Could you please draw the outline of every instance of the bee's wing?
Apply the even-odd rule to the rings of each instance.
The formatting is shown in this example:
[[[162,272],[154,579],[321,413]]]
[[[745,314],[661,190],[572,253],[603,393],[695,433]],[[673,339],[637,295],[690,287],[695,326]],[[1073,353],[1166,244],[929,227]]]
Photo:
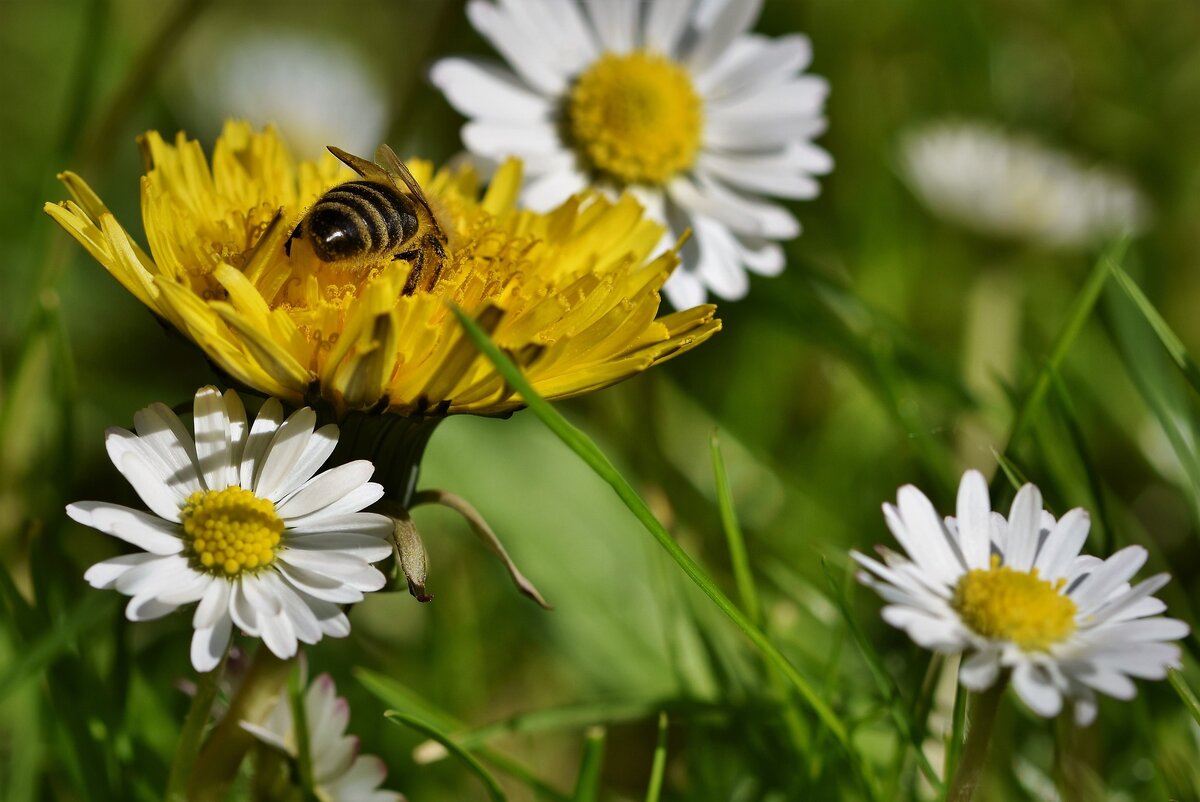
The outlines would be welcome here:
[[[379,165],[349,153],[335,146],[329,145],[328,150],[340,160],[364,178],[387,182],[391,179],[389,172]]]
[[[376,151],[377,168],[381,167],[395,179],[399,179],[409,190],[414,198],[425,208],[440,234],[440,226],[434,213],[422,189],[406,166],[398,157],[392,148],[386,144],[382,144]]]

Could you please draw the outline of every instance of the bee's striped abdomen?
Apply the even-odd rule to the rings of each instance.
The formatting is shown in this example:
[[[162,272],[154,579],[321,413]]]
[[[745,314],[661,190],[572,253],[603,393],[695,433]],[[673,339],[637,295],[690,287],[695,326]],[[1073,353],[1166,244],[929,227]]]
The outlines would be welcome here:
[[[374,256],[383,256],[398,250],[400,246],[416,235],[419,224],[413,202],[394,188],[382,183],[362,180],[349,182],[336,186],[320,198],[311,208],[302,225],[303,235],[310,240],[315,253],[322,261],[331,262]]]

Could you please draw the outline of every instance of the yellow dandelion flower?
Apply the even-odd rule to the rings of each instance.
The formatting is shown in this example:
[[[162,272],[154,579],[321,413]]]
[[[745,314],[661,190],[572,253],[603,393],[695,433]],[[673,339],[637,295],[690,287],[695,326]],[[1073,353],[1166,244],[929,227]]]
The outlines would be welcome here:
[[[147,307],[197,344],[234,382],[292,403],[320,405],[340,420],[353,410],[386,411],[412,417],[438,417],[452,413],[505,414],[522,406],[522,401],[471,344],[451,313],[451,303],[472,314],[522,367],[534,388],[549,399],[566,398],[608,386],[699,344],[721,328],[710,304],[659,317],[659,290],[679,261],[673,250],[651,258],[663,231],[630,196],[614,201],[586,191],[545,214],[516,208],[522,169],[517,161],[504,164],[484,192],[470,168],[436,170],[420,160],[407,165],[427,196],[447,239],[446,255],[433,283],[405,289],[412,264],[384,257],[376,265],[323,263],[308,250],[284,247],[313,202],[334,185],[357,177],[330,155],[318,163],[296,162],[274,130],[256,131],[243,122],[229,122],[216,143],[210,163],[198,143],[180,133],[172,145],[153,131],[139,139],[149,171],[141,180],[141,203],[149,253],[137,244],[82,179],[69,171],[61,176],[74,200],[46,205],[46,211]]]

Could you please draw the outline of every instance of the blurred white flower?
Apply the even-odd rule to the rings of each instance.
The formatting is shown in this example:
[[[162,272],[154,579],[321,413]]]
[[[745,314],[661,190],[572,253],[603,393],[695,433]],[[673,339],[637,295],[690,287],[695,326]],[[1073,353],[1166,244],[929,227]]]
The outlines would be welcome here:
[[[383,141],[390,116],[388,92],[379,75],[350,42],[336,37],[299,31],[251,30],[204,38],[200,46],[190,48],[184,61],[189,92],[195,104],[193,112],[201,124],[233,118],[244,119],[259,127],[274,123],[299,158],[317,158],[331,143],[351,152],[372,152]]]
[[[399,793],[378,789],[379,785],[386,779],[387,767],[379,757],[358,754],[359,738],[345,734],[351,712],[345,698],[337,697],[335,684],[329,674],[322,674],[313,681],[304,696],[304,710],[306,723],[308,750],[311,757],[314,789],[320,802],[401,802],[405,798]],[[295,758],[298,752],[294,720],[286,687],[263,723],[259,725],[243,721],[241,726],[262,741]]]
[[[93,587],[114,590],[132,597],[125,612],[132,621],[157,619],[196,601],[191,661],[198,672],[216,668],[230,641],[233,626],[261,640],[277,656],[286,659],[297,653],[297,641],[313,644],[324,636],[345,637],[351,626],[340,605],[362,601],[364,592],[382,589],[386,579],[372,564],[392,554],[390,518],[360,511],[381,498],[383,487],[369,480],[375,468],[367,460],[354,461],[317,474],[337,444],[338,430],[334,424],[315,429],[316,414],[305,407],[284,420],[280,402],[268,399],[251,426],[237,393],[205,386],[194,395],[194,440],[171,409],[156,403],[134,415],[135,433],[115,427],[105,433],[109,457],[153,514],[110,503],[89,501],[70,504],[66,512],[74,520],[130,543],[141,551],[105,560],[90,567],[84,577]]]
[[[810,141],[824,131],[823,107],[829,87],[824,79],[803,73],[811,61],[811,42],[801,34],[772,38],[749,33],[758,16],[762,0],[539,0],[519,3],[470,0],[466,11],[471,22],[504,57],[508,64],[452,57],[435,63],[430,77],[457,110],[471,118],[461,132],[466,147],[478,157],[496,162],[511,154],[523,159],[529,178],[522,199],[532,209],[549,210],[588,185],[633,192],[656,219],[668,225],[668,242],[690,228],[694,234],[665,290],[673,306],[682,310],[704,302],[708,290],[725,299],[743,298],[748,289],[747,270],[774,276],[784,269],[784,253],[778,242],[799,236],[801,226],[791,212],[761,196],[811,200],[820,193],[815,177],[832,170],[831,156]]]
[[[1149,214],[1144,197],[1126,177],[1102,167],[1085,165],[1072,156],[1050,148],[1024,135],[1010,134],[985,123],[945,121],[911,131],[901,142],[901,166],[905,178],[918,197],[938,215],[986,234],[1063,248],[1082,247],[1120,235],[1138,233],[1145,225]]]
[[[1097,712],[1096,691],[1125,700],[1137,694],[1131,678],[1160,679],[1180,661],[1180,648],[1169,641],[1187,636],[1187,624],[1160,616],[1166,606],[1152,595],[1170,580],[1164,572],[1132,586],[1128,582],[1147,560],[1146,550],[1139,546],[1126,547],[1105,560],[1081,554],[1091,523],[1084,509],[1069,510],[1059,521],[1043,509],[1041,493],[1029,483],[1017,493],[1008,518],[991,509],[986,482],[980,472],[968,471],[962,479],[957,500],[957,517],[939,518],[928,498],[912,485],[899,489],[897,506],[884,504],[886,522],[906,553],[902,555],[882,548],[883,564],[855,551],[851,556],[866,569],[858,579],[876,590],[888,603],[882,617],[925,648],[948,653],[967,653],[958,672],[961,683],[974,691],[989,688],[1003,670],[1010,670],[1017,695],[1035,712],[1048,718],[1061,712],[1064,696],[1074,701],[1075,720],[1082,725],[1092,722]]]

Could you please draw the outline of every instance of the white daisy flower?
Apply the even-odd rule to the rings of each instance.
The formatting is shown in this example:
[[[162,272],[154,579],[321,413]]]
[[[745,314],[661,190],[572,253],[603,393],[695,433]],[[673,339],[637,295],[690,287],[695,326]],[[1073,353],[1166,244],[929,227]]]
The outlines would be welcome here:
[[[724,299],[742,298],[749,288],[746,270],[775,276],[784,269],[784,253],[778,242],[799,236],[800,224],[788,210],[763,198],[814,199],[820,192],[815,176],[832,170],[832,157],[810,141],[824,131],[823,105],[829,88],[825,79],[803,73],[811,61],[811,42],[801,34],[774,38],[748,33],[759,15],[762,0],[556,0],[470,0],[466,10],[471,23],[505,58],[509,66],[463,58],[443,58],[432,67],[431,79],[458,111],[471,118],[461,132],[467,149],[490,162],[512,155],[523,159],[529,179],[522,200],[532,209],[549,210],[588,185],[633,192],[653,217],[668,226],[668,243],[690,228],[695,234],[664,291],[679,310],[703,303],[707,290]]]
[[[922,647],[946,653],[969,652],[960,668],[960,681],[973,691],[989,688],[1004,670],[1011,670],[1012,685],[1023,701],[1038,714],[1049,718],[1060,713],[1064,696],[1074,701],[1075,721],[1084,726],[1096,716],[1096,691],[1126,700],[1137,693],[1131,678],[1160,679],[1180,661],[1180,649],[1169,641],[1186,636],[1188,625],[1159,615],[1166,606],[1151,595],[1168,583],[1168,574],[1155,575],[1132,587],[1128,582],[1146,561],[1147,551],[1139,546],[1126,547],[1105,560],[1080,554],[1091,524],[1084,509],[1072,509],[1057,521],[1043,509],[1040,491],[1028,483],[1017,493],[1008,518],[991,510],[986,481],[980,473],[969,470],[962,479],[957,500],[957,517],[939,518],[928,498],[912,485],[899,489],[897,506],[884,504],[886,523],[908,556],[882,549],[883,564],[855,551],[851,556],[868,570],[858,576],[889,603],[881,612],[886,622],[903,630]]]
[[[153,514],[105,502],[84,501],[66,507],[71,519],[123,540],[142,550],[93,564],[84,577],[94,588],[111,589],[132,597],[125,611],[131,621],[161,618],[183,605],[199,601],[193,617],[192,664],[201,673],[215,668],[226,651],[233,627],[260,638],[275,655],[285,659],[296,654],[298,641],[313,644],[324,636],[345,637],[350,623],[339,605],[362,601],[364,592],[382,589],[386,578],[370,564],[390,556],[391,521],[382,515],[358,512],[381,498],[384,488],[369,480],[375,468],[362,459],[316,474],[338,443],[338,427],[329,424],[315,430],[316,413],[304,407],[284,420],[279,400],[267,400],[251,427],[238,394],[209,386],[197,391],[194,402],[195,441],[169,407],[155,403],[134,415],[135,433],[114,427],[106,432],[106,447],[111,460]]]
[[[989,124],[973,122],[941,122],[910,132],[901,143],[902,174],[921,201],[943,218],[989,235],[1026,241],[1050,247],[1079,248],[1121,235],[1138,233],[1145,225],[1148,217],[1145,199],[1126,177],[1102,167],[1088,166],[1069,155],[1047,147],[1029,137],[1007,133]]]
[[[346,699],[336,696],[336,685],[328,674],[321,674],[309,687],[303,698],[309,750],[312,764],[314,790],[320,802],[403,802],[403,795],[377,788],[386,779],[387,767],[379,757],[359,755],[359,738],[345,734],[349,721],[350,711]],[[264,742],[295,758],[299,754],[290,700],[286,687],[263,723],[259,725],[242,721],[242,727]]]
[[[233,118],[245,119],[257,126],[275,125],[297,155],[312,159],[324,154],[327,145],[335,144],[354,153],[372,152],[384,138],[391,114],[387,87],[377,70],[349,40],[333,35],[277,28],[251,29],[231,34],[226,21],[217,21],[187,49],[183,61],[187,92],[181,95],[191,102],[181,110],[199,127],[211,125],[212,121]]]

